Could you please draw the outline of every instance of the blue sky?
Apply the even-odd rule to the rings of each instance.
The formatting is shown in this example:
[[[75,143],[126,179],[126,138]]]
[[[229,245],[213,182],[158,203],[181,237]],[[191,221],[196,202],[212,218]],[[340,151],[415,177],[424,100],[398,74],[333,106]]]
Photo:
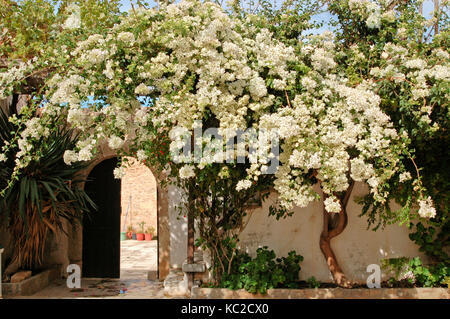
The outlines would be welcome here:
[[[423,9],[424,16],[429,17],[432,15],[434,9],[434,5],[432,0],[425,0],[424,3],[424,11]],[[131,8],[131,3],[132,1],[135,6],[137,2],[136,0],[121,0],[120,2],[122,5],[121,9],[124,13],[125,12],[129,11]],[[329,21],[331,17],[329,13],[325,13],[318,15],[314,18],[320,21],[327,22]],[[314,31],[313,33],[321,33],[330,28],[326,25],[322,28]],[[155,6],[156,5],[155,1],[151,0],[152,1],[148,0],[147,1],[151,6]],[[277,2],[281,2],[282,1],[278,0]]]
[[[424,2],[424,15],[428,17],[432,14],[433,10],[433,2],[432,0],[428,0]],[[129,0],[122,0],[121,2],[122,6],[121,9],[124,13],[125,12],[129,11],[131,8],[131,1]],[[330,18],[331,17],[329,13],[325,13],[318,15],[314,18],[319,21],[322,20],[320,21],[328,22]],[[317,30],[312,30],[311,34],[312,33],[321,33],[329,28],[326,24],[324,27]],[[94,101],[93,97],[87,101],[87,104],[83,106],[86,107],[90,104],[94,102]],[[156,5],[154,1],[147,1],[151,6],[152,6]],[[132,0],[133,4],[136,4],[136,0]]]
[[[129,0],[121,0],[120,2],[122,5],[121,10],[125,12],[130,10],[131,8],[131,3],[132,1],[135,6],[136,4],[136,0],[131,1]],[[152,6],[154,6],[156,2],[147,0],[148,3]]]

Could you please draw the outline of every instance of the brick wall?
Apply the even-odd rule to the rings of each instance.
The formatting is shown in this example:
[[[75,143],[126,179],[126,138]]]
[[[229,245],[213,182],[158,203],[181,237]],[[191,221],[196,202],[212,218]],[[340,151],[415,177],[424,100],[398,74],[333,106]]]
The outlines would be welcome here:
[[[157,230],[157,186],[155,178],[150,170],[145,166],[134,160],[129,168],[126,169],[126,173],[121,182],[121,199],[122,213],[121,222],[122,230],[127,228],[131,224],[136,231],[140,231],[139,223],[143,221],[146,223],[144,229],[152,225],[155,229],[155,233]],[[128,215],[125,220],[128,204],[129,206]]]

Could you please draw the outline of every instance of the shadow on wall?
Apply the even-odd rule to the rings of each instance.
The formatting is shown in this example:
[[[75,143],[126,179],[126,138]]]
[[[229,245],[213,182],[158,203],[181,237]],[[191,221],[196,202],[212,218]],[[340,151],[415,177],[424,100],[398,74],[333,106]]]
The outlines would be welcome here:
[[[59,230],[55,233],[49,232],[46,241],[44,252],[43,263],[35,268],[38,269],[47,269],[59,264],[61,267],[61,276],[66,278],[67,274],[65,271],[66,267],[70,264],[67,254],[69,243],[69,239],[67,235],[71,236],[72,232],[66,220],[63,220],[63,228],[67,234]],[[1,268],[4,276],[7,265],[11,262],[13,257],[14,243],[12,239],[5,220],[3,220],[0,225],[0,246],[3,246],[4,250],[1,260],[2,263]]]
[[[240,237],[241,241],[241,248],[253,255],[258,247],[267,246],[275,251],[278,256],[286,256],[290,250],[294,250],[305,258],[301,264],[300,279],[305,280],[312,276],[322,282],[333,282],[332,278],[319,245],[319,240],[323,225],[322,212],[323,203],[317,201],[312,203],[305,208],[295,208],[294,216],[278,220],[274,217],[268,215],[270,205],[276,201],[277,194],[273,193],[265,202],[261,208],[256,209],[250,217],[250,221]],[[361,196],[369,190],[364,183],[356,183],[351,198],[348,204],[348,225],[344,232],[330,241],[336,256],[343,270],[351,280],[364,284],[370,273],[366,272],[368,264],[380,264],[381,259],[387,258],[420,256],[426,258],[423,254],[419,252],[418,247],[408,237],[409,231],[406,226],[390,225],[383,230],[373,231],[367,229],[367,221],[365,217],[359,217],[362,207],[354,202],[355,197]],[[387,279],[387,274],[382,274],[382,280]],[[316,191],[320,192],[320,188],[316,186]]]
[[[169,216],[170,238],[170,249],[171,253],[170,260],[170,268],[181,269],[183,263],[187,257],[187,238],[188,234],[187,225],[187,215],[181,214],[177,208],[177,206],[181,205],[185,199],[184,191],[181,189],[172,185],[168,187],[169,205]]]

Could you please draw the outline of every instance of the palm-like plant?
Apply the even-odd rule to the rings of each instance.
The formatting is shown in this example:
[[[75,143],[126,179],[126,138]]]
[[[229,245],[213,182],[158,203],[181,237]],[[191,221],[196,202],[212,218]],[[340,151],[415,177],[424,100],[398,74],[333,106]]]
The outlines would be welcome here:
[[[77,184],[84,181],[76,177],[77,172],[87,167],[87,163],[75,163],[69,166],[64,163],[63,156],[65,150],[73,148],[76,142],[76,136],[72,130],[62,127],[41,140],[37,151],[41,154],[41,160],[33,162],[22,171],[19,179],[14,182],[0,199],[0,218],[6,219],[15,245],[12,263],[16,263],[19,268],[33,269],[43,263],[45,244],[49,232],[64,231],[62,222],[64,218],[70,222],[78,220],[95,205],[83,190]],[[0,148],[8,141],[12,139],[13,132],[18,128],[8,120],[8,114],[0,110]],[[14,160],[16,149],[9,152],[7,161],[0,166],[0,185],[3,190],[6,186],[15,166]]]

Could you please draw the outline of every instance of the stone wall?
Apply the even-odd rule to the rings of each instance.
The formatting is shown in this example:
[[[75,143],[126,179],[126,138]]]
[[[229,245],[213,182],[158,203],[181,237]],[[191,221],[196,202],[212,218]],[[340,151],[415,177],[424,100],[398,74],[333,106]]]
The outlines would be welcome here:
[[[254,210],[250,217],[250,221],[240,236],[241,247],[253,256],[258,247],[267,246],[275,251],[278,256],[286,256],[290,250],[294,250],[305,258],[301,264],[300,279],[305,280],[312,276],[322,282],[332,282],[332,278],[319,245],[319,240],[323,225],[323,203],[316,201],[304,208],[295,207],[293,216],[278,220],[272,216],[268,216],[269,206],[277,200],[274,192],[265,202],[262,207]],[[410,257],[419,256],[425,260],[425,256],[420,252],[417,245],[408,238],[409,232],[407,226],[389,225],[383,230],[373,231],[367,229],[367,218],[358,216],[363,208],[353,200],[369,191],[364,183],[356,183],[347,207],[348,219],[348,224],[345,230],[338,236],[331,240],[331,245],[341,267],[350,279],[356,282],[365,283],[370,273],[366,272],[368,264],[380,264],[381,259],[400,257]],[[382,273],[382,278],[387,279],[388,274]],[[317,186],[316,191],[321,192]]]
[[[320,282],[334,282],[319,246],[319,240],[323,225],[323,205],[320,201],[312,202],[306,208],[295,207],[293,216],[278,220],[274,217],[269,215],[269,206],[276,202],[277,195],[274,191],[261,207],[255,209],[248,215],[250,219],[245,229],[240,235],[240,249],[247,251],[250,255],[255,256],[257,248],[267,246],[275,251],[278,256],[286,256],[292,249],[305,258],[301,264],[300,279],[305,280],[313,276]],[[331,245],[341,267],[350,280],[364,284],[370,274],[366,271],[369,264],[380,264],[381,259],[401,257],[412,257],[419,256],[427,263],[427,257],[419,251],[419,247],[408,238],[409,232],[407,226],[390,225],[375,232],[368,229],[367,218],[358,216],[363,208],[355,202],[355,198],[366,194],[369,188],[363,183],[356,183],[347,207],[348,217],[348,224],[345,230],[338,236],[331,240]],[[169,204],[169,214],[171,230],[171,267],[176,268],[186,258],[187,234],[180,226],[185,226],[186,222],[176,220],[177,215]],[[210,266],[210,259],[208,251],[204,251],[204,259],[208,267]],[[390,275],[382,271],[382,280],[388,279]],[[320,192],[320,188],[316,186],[316,191]]]
[[[0,247],[3,247],[4,249],[1,259],[1,268],[4,272],[6,266],[6,262],[10,260],[12,257],[13,249],[13,245],[9,231],[7,228],[6,222],[5,221],[0,219]]]
[[[181,206],[185,198],[185,194],[183,190],[171,184],[168,188],[168,194],[169,200],[168,209],[170,233],[170,267],[176,269],[181,269],[183,263],[187,257],[187,237],[188,233],[187,228],[187,218],[180,214],[178,207]]]
[[[145,228],[152,226],[157,232],[157,186],[155,178],[150,170],[144,165],[136,161],[131,161],[132,164],[125,170],[125,175],[122,179],[121,184],[121,205],[122,209],[121,226],[122,231],[126,231],[128,226],[132,225],[136,231],[140,231],[140,227],[139,223],[145,222]]]

